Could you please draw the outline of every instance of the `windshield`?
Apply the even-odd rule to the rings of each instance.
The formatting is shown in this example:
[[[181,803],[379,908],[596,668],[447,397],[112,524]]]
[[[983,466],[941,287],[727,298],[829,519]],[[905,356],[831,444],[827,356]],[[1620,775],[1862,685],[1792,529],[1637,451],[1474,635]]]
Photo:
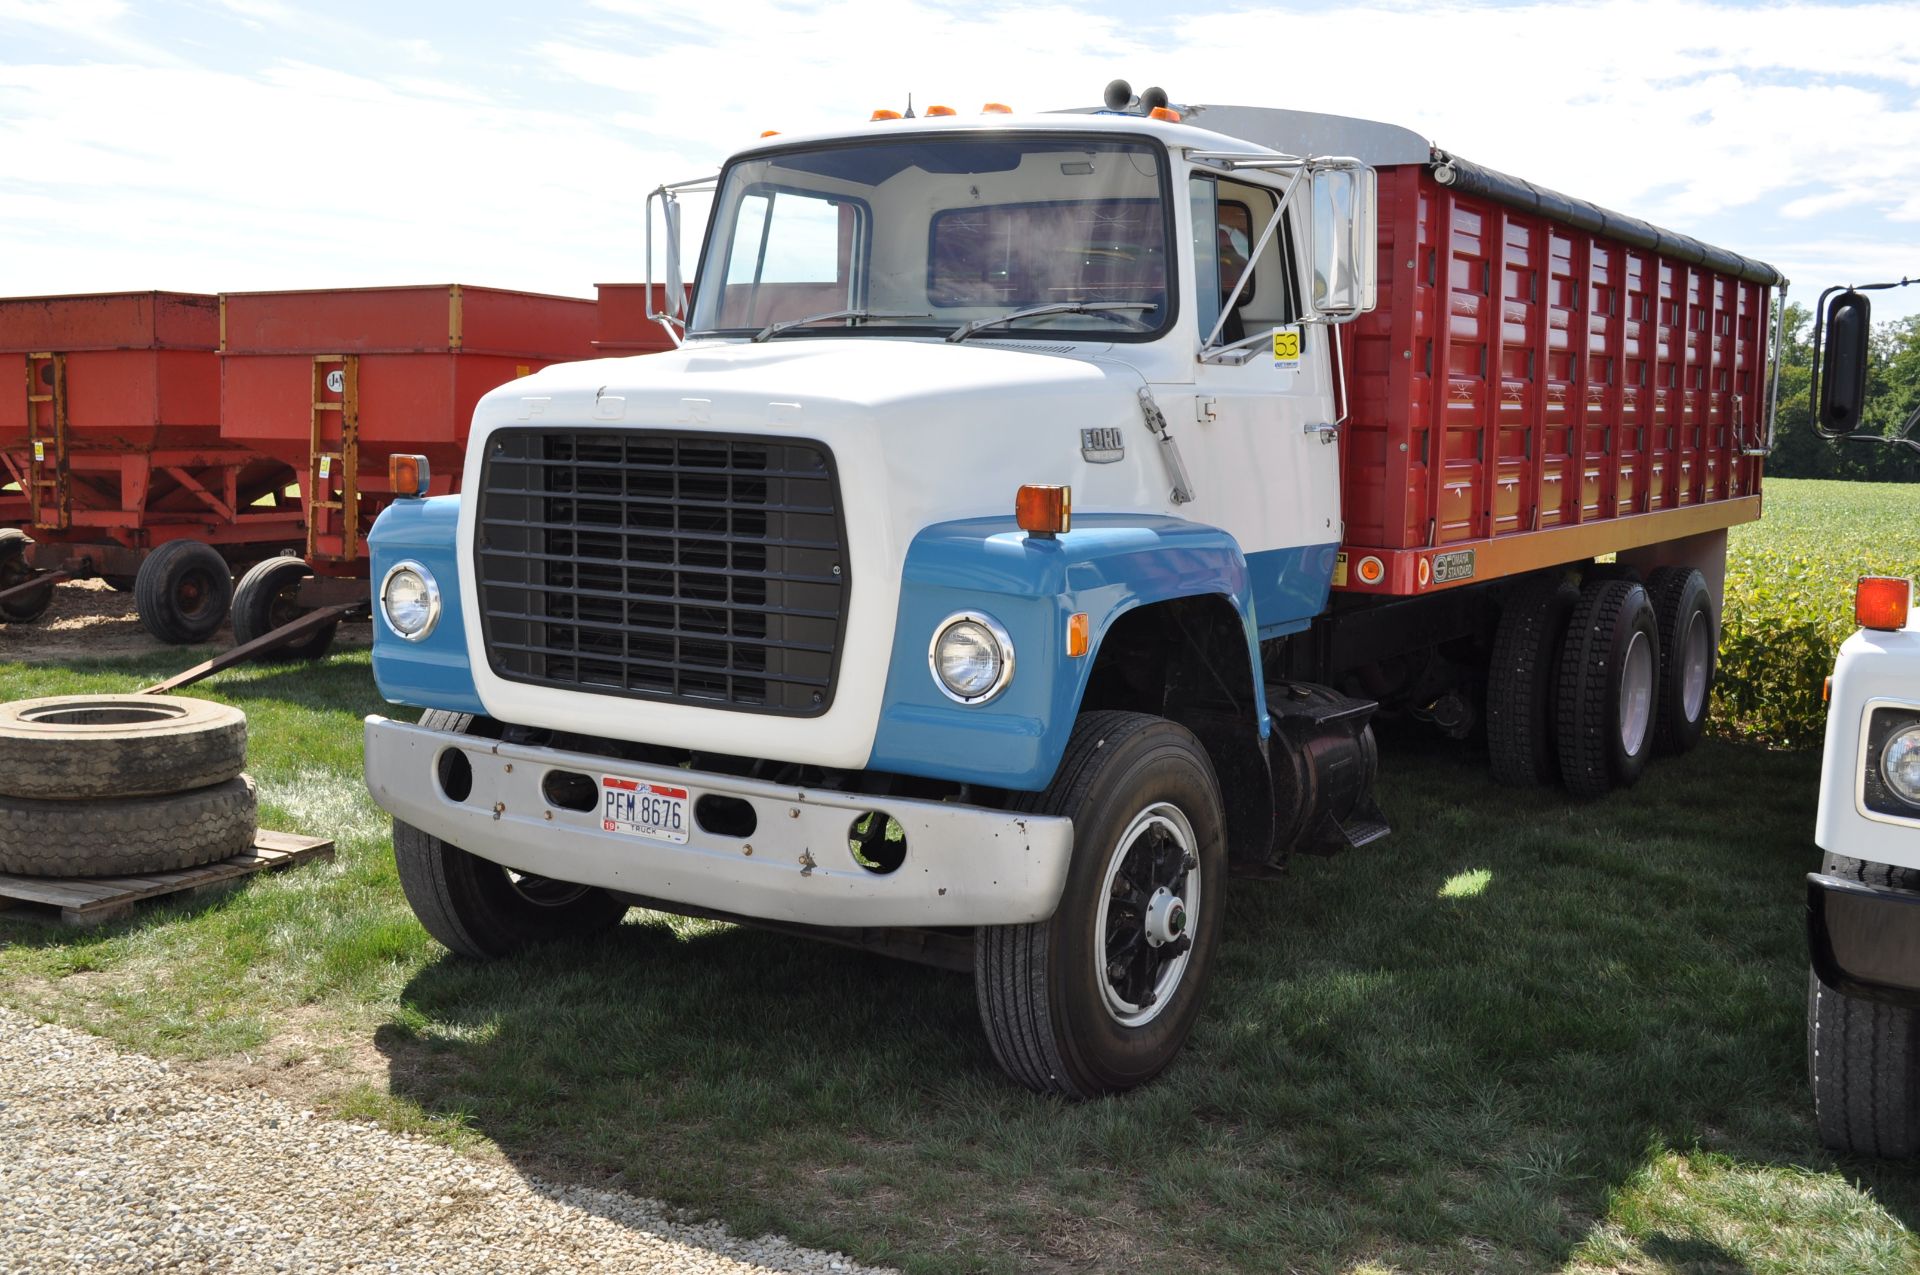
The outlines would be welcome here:
[[[778,337],[952,331],[966,323],[1038,307],[1079,302],[1085,311],[1019,317],[985,335],[1139,339],[1162,332],[1173,320],[1165,166],[1156,144],[1065,136],[991,137],[963,133],[950,138],[922,136],[781,153],[731,164],[717,195],[690,324],[694,332],[737,335],[826,314],[834,318],[778,330]]]

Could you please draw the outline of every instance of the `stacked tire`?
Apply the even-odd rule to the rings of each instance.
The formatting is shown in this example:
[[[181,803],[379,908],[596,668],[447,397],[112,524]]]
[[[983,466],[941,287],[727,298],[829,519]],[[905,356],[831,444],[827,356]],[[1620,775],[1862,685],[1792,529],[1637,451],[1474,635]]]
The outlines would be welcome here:
[[[246,721],[240,709],[194,698],[87,694],[0,703],[0,872],[38,876],[125,876],[190,867],[240,854],[252,846],[257,826],[253,781],[245,775]]]
[[[1558,571],[1522,583],[1507,597],[1495,635],[1488,676],[1487,725],[1490,760],[1495,780],[1513,787],[1560,782],[1576,797],[1591,798],[1636,782],[1654,751],[1676,754],[1691,750],[1705,730],[1717,651],[1717,630],[1706,583],[1697,569],[1657,567],[1642,582],[1636,572],[1610,564],[1594,564],[1578,580]]]

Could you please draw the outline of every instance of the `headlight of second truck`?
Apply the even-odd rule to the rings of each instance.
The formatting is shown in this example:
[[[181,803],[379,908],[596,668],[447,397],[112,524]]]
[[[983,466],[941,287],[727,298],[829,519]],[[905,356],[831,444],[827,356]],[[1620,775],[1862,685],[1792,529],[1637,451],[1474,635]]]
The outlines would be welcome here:
[[[1890,792],[1909,805],[1920,808],[1920,722],[1893,733],[1883,748],[1880,759],[1880,770]]]

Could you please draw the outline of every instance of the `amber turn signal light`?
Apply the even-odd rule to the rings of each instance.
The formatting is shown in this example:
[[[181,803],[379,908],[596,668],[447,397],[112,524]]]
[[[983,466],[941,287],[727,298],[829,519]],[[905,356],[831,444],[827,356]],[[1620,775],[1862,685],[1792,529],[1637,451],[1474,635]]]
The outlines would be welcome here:
[[[1897,577],[1864,577],[1859,580],[1856,588],[1855,609],[1856,622],[1864,628],[1882,631],[1900,630],[1906,626],[1910,608],[1912,585],[1910,579]]]
[[[1072,613],[1068,621],[1066,647],[1066,654],[1070,657],[1084,657],[1090,649],[1090,625],[1089,612]]]
[[[1070,530],[1071,512],[1071,490],[1069,486],[1053,485],[1025,485],[1018,489],[1015,509],[1017,526],[1035,536],[1047,538]]]
[[[388,473],[391,490],[397,497],[423,497],[427,492],[430,479],[429,461],[424,455],[406,454],[391,454],[388,463]]]

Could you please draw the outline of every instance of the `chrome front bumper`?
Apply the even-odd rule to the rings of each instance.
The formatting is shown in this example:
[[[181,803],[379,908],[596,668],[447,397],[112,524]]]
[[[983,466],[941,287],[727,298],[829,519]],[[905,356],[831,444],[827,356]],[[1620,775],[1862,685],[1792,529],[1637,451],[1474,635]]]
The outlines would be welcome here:
[[[369,792],[394,817],[469,852],[518,871],[756,918],[826,926],[943,926],[1028,923],[1052,916],[1063,889],[1072,846],[1072,821],[946,803],[795,789],[749,780],[449,734],[370,715],[365,722],[365,770]],[[709,833],[694,819],[685,845],[603,830],[600,814],[557,807],[544,796],[544,780],[554,770],[619,777],[687,789],[690,814],[700,796],[734,797],[752,806],[758,825],[749,837]],[[897,818],[907,836],[906,860],[892,873],[878,874],[859,866],[848,841],[851,824],[870,809]],[[453,801],[441,787],[439,758],[449,748],[463,752],[473,775],[466,800]]]

